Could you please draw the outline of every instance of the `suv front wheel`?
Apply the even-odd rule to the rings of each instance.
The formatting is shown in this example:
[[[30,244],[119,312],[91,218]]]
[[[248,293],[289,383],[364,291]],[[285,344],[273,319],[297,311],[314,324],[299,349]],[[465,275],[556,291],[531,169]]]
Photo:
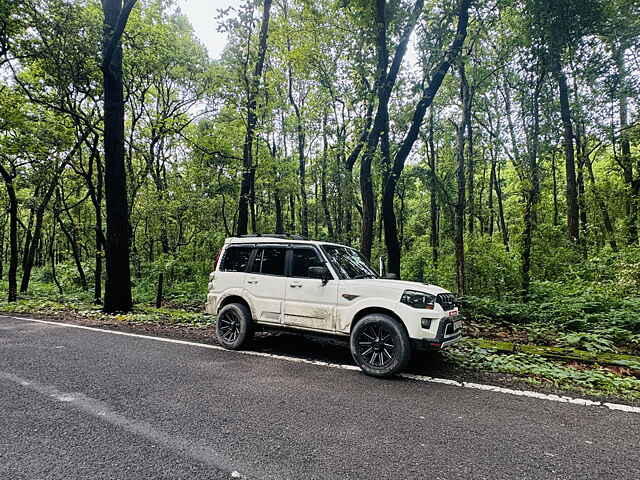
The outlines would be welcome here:
[[[232,303],[223,307],[218,313],[215,330],[218,341],[220,345],[228,349],[235,350],[239,349],[251,337],[252,331],[252,322],[250,312],[246,306],[239,303]]]
[[[366,374],[379,377],[386,377],[394,374],[404,369],[407,365],[411,356],[411,346],[406,330],[393,318],[384,314],[370,314],[361,319],[352,330],[350,341],[350,347],[353,358],[358,365]]]

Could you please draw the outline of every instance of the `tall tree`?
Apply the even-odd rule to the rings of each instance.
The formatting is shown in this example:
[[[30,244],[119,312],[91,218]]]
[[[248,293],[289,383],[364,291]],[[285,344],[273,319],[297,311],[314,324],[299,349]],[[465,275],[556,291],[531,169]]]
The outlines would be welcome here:
[[[104,302],[104,310],[108,312],[129,311],[132,307],[131,283],[129,255],[129,215],[127,199],[127,185],[124,158],[124,133],[123,56],[121,39],[131,11],[137,0],[128,0],[123,4],[122,0],[103,0],[104,28],[102,51],[102,65],[104,88],[104,139],[106,219],[107,227],[106,252],[106,278]]]
[[[397,183],[402,173],[406,161],[418,136],[427,110],[433,102],[447,73],[460,53],[466,37],[471,0],[460,0],[457,13],[457,26],[455,34],[449,46],[426,80],[419,100],[413,112],[410,125],[394,156],[390,171],[385,180],[382,206],[386,245],[388,256],[388,272],[400,276],[400,256],[401,252],[394,206],[394,200]]]
[[[262,76],[267,47],[271,4],[271,0],[263,0],[263,11],[259,39],[258,52],[253,73],[248,83],[246,112],[247,110],[246,129],[243,151],[243,167],[236,230],[237,235],[248,234],[249,208],[251,206],[252,230],[256,230],[254,190],[255,186],[255,168],[253,158],[253,146],[258,117],[256,112],[258,93]]]
[[[377,109],[373,124],[367,138],[366,147],[361,160],[360,177],[360,183],[362,199],[362,227],[360,248],[364,256],[370,260],[373,241],[373,229],[375,221],[375,200],[371,170],[374,155],[380,142],[383,165],[390,165],[389,126],[389,103],[407,47],[410,37],[421,14],[424,4],[424,0],[417,0],[403,29],[390,66],[389,57],[387,32],[389,19],[386,0],[376,0],[375,8],[376,42],[376,56],[377,60],[375,89],[377,93]]]
[[[8,282],[8,302],[15,302],[17,299],[17,280],[18,258],[18,202],[15,190],[14,183],[15,174],[4,167],[0,161],[0,174],[3,179],[7,193],[9,202],[9,259]],[[0,252],[1,256],[5,252]]]

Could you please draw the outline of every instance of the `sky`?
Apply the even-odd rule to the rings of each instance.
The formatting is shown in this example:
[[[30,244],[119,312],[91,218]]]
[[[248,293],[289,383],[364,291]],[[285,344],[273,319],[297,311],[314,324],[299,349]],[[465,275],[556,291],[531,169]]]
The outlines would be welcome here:
[[[226,43],[226,35],[218,32],[216,19],[218,10],[230,7],[239,7],[243,0],[178,0],[178,4],[183,13],[187,16],[194,29],[197,36],[207,49],[210,57],[214,59],[219,58]],[[413,37],[407,51],[406,58],[404,63],[416,68],[417,62],[417,58]]]
[[[225,8],[232,6],[239,6],[243,0],[179,0],[178,3],[182,11],[188,18],[194,29],[197,36],[206,47],[211,58],[219,58],[226,43],[226,36],[217,31],[217,23],[215,19],[218,9]]]

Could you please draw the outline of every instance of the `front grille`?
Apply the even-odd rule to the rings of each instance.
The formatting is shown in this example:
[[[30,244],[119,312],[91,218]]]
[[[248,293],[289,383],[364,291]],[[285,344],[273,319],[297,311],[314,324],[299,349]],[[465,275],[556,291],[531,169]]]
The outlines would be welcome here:
[[[447,293],[441,293],[436,296],[436,302],[440,304],[445,311],[452,310],[456,305],[456,301],[454,295]]]

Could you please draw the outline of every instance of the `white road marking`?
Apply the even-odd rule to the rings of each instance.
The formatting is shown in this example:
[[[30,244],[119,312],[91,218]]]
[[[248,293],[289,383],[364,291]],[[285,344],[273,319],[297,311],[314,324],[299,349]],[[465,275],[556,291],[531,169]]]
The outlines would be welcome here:
[[[13,374],[0,371],[0,380],[9,381],[48,397],[66,404],[71,408],[97,418],[132,434],[143,437],[155,445],[159,445],[220,471],[227,473],[233,478],[246,478],[246,476],[239,473],[237,467],[232,467],[232,459],[216,451],[209,445],[200,441],[165,432],[156,428],[147,422],[127,417],[115,411],[106,403],[78,392],[63,392],[52,386],[26,380]],[[250,478],[266,478],[265,475],[251,472]]]
[[[534,391],[518,390],[497,386],[458,381],[454,380],[406,373],[401,373],[400,377],[405,379],[428,383],[434,383],[492,392],[537,399],[586,406],[591,406],[629,413],[640,413],[640,407],[614,403],[593,401],[588,399],[570,397],[553,394],[546,394]],[[35,319],[26,317],[4,316],[8,318],[62,327],[74,328],[116,335],[148,339],[162,342],[186,345],[222,351],[229,351],[220,346],[167,338],[151,336],[72,324]],[[358,371],[359,367],[352,365],[339,364],[261,352],[247,351],[234,351],[238,354],[269,358],[297,363],[309,364],[345,370]]]

